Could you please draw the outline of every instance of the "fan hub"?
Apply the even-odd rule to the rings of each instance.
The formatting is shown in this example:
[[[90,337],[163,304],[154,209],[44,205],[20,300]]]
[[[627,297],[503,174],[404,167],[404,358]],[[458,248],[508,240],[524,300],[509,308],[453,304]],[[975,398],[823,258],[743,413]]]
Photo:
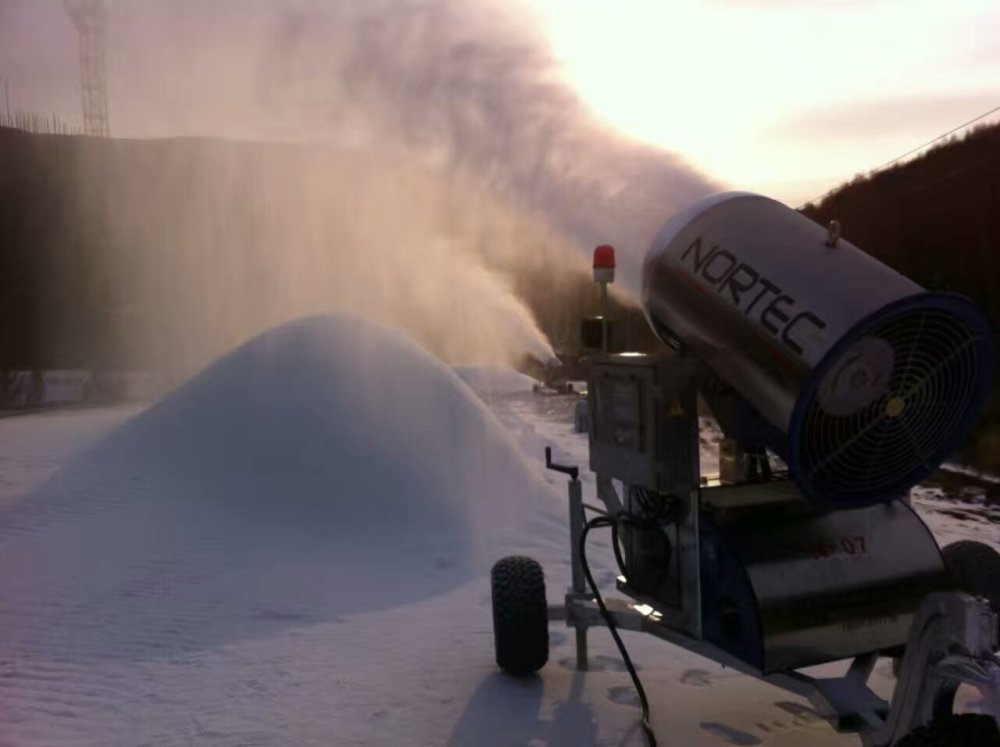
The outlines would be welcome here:
[[[905,409],[906,404],[904,399],[898,396],[894,396],[887,401],[885,408],[885,414],[891,418],[895,418],[901,415]]]

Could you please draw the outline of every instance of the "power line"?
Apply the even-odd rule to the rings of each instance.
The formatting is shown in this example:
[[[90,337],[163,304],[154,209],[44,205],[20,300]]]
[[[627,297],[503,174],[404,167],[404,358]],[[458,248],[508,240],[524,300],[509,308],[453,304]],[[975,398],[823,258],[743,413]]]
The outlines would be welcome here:
[[[865,173],[864,178],[870,177],[907,157],[932,145],[980,120],[1000,111],[1000,104],[968,121],[900,155]],[[803,203],[796,208],[797,210],[817,200],[822,200],[839,189],[841,184],[822,194]]]

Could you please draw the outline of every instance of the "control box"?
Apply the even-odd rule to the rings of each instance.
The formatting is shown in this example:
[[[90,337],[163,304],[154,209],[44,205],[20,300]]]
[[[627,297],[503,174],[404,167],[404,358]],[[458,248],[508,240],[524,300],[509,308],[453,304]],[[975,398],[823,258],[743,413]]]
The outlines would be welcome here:
[[[636,486],[656,491],[679,493],[699,486],[699,471],[696,361],[678,356],[652,356],[625,353],[592,360],[588,384],[590,468],[596,473]]]

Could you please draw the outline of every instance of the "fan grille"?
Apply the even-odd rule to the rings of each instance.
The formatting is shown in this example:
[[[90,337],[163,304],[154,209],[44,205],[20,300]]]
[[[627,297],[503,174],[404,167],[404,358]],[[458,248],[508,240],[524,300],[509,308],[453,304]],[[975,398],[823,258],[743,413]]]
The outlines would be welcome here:
[[[977,402],[982,372],[979,344],[970,330],[952,315],[940,310],[922,310],[879,325],[866,334],[890,344],[894,357],[889,383],[883,394],[854,413],[838,416],[826,411],[815,396],[807,407],[800,432],[799,471],[817,493],[832,501],[861,501],[874,495],[891,497],[902,493],[940,465],[955,446],[969,411]]]

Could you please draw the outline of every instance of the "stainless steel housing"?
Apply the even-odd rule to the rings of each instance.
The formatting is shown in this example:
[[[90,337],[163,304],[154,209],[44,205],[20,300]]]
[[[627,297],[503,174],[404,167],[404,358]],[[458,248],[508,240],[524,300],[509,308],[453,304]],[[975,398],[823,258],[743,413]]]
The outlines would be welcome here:
[[[929,292],[785,205],[758,195],[735,192],[710,197],[671,220],[655,239],[643,267],[643,302],[648,321],[661,339],[700,358],[758,411],[768,445],[784,458],[799,488],[811,500],[829,505],[858,506],[895,499],[934,470],[963,441],[985,403],[994,379],[995,340],[991,325],[968,299],[953,294]]]

